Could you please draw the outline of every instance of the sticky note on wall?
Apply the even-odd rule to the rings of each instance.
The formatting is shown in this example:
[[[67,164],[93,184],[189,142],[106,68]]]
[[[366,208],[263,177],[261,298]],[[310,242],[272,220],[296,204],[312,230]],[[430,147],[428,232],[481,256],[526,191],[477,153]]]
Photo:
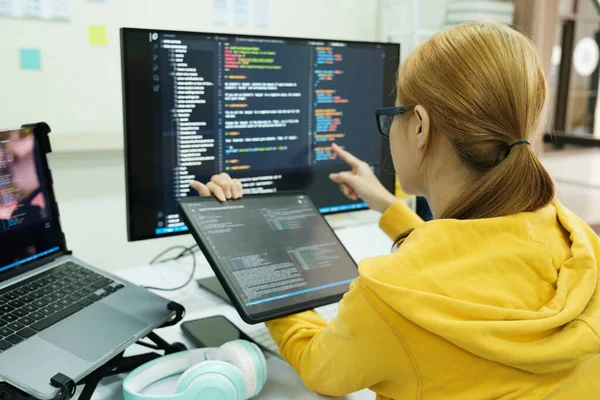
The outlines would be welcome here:
[[[88,38],[90,46],[106,46],[108,43],[106,26],[100,25],[88,26]]]
[[[42,66],[41,57],[41,53],[40,49],[20,49],[20,68],[24,70],[41,70]]]

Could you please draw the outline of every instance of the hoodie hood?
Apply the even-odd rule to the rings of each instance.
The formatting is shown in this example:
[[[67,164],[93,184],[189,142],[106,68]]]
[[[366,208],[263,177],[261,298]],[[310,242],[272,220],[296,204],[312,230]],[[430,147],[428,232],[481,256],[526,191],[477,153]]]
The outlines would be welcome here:
[[[440,220],[428,222],[417,227],[393,255],[395,262],[387,262],[383,268],[378,268],[376,262],[361,266],[360,273],[366,283],[384,302],[417,325],[482,358],[533,373],[548,373],[568,369],[600,353],[600,290],[598,281],[600,253],[600,239],[585,223],[555,200],[541,210],[502,217],[476,220]]]

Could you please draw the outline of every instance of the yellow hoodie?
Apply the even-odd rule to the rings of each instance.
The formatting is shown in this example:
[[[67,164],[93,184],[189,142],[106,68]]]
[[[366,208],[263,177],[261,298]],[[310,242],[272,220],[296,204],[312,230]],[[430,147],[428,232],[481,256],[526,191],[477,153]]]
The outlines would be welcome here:
[[[340,395],[367,388],[377,393],[379,399],[600,399],[600,291],[599,280],[600,240],[584,222],[557,201],[536,212],[479,220],[438,220],[424,223],[401,202],[394,205],[382,215],[380,226],[391,238],[410,227],[417,227],[397,251],[391,254],[364,260],[359,265],[360,274],[340,303],[338,316],[329,324],[312,311],[272,321],[267,325],[283,356],[298,372],[309,389],[328,395]]]

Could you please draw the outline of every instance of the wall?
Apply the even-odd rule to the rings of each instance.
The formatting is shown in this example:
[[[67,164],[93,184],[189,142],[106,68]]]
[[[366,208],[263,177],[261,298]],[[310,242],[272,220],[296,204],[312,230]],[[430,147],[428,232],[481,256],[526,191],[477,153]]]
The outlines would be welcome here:
[[[449,0],[381,0],[380,5],[380,22],[379,24],[380,36],[382,40],[397,42],[401,43],[401,61],[404,61],[409,53],[420,43],[426,40],[442,28],[445,20],[447,4]]]
[[[230,28],[212,25],[212,0],[109,0],[105,3],[98,4],[84,0],[72,0],[73,8],[72,22],[61,22],[0,18],[0,51],[2,62],[0,69],[0,86],[5,97],[0,110],[0,127],[19,126],[26,122],[47,121],[53,129],[54,149],[59,150],[122,149],[122,113],[119,30],[122,26],[197,31],[243,33],[356,40],[378,40],[377,20],[378,1],[372,0],[271,0],[270,28]],[[24,71],[19,69],[19,48],[40,48],[42,53],[42,71]],[[87,30],[89,25],[106,25],[108,30],[108,46],[91,47],[88,43]]]

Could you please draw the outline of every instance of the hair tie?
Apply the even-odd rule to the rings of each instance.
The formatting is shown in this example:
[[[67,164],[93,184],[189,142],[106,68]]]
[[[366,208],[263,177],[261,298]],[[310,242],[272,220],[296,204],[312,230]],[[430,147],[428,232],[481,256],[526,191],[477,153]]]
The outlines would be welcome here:
[[[519,145],[524,144],[530,145],[530,142],[526,140],[520,140],[515,142],[509,146],[508,151],[509,151],[514,147]]]

